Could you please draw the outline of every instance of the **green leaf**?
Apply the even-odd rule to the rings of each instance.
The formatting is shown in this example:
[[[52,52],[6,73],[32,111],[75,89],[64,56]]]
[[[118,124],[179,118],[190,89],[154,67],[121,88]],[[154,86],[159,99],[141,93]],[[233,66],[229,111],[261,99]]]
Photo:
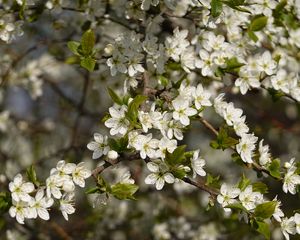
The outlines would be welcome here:
[[[228,137],[222,140],[221,148],[223,149],[223,150],[231,147],[236,145],[236,143],[237,145],[239,141],[237,139],[230,137]]]
[[[238,142],[238,140],[229,136],[228,135],[227,129],[223,127],[221,127],[218,134],[217,139],[216,141],[212,141],[210,144],[211,147],[215,149],[221,149],[223,150],[231,147],[237,144]]]
[[[69,41],[67,44],[67,45],[70,51],[71,49],[72,53],[78,56],[80,56],[79,51],[78,53],[78,49],[80,45],[80,43],[75,41]]]
[[[187,152],[185,152],[186,145],[181,145],[183,146],[178,146],[172,153],[166,152],[166,156],[165,160],[166,162],[170,168],[172,173],[175,177],[179,179],[183,179],[186,175],[187,173],[184,167],[188,165],[187,160],[188,158],[186,157],[191,155],[191,153]]]
[[[285,96],[285,94],[283,92],[276,90],[272,88],[268,88],[268,92],[271,96],[273,101],[275,102],[279,100],[281,97]]]
[[[36,171],[35,170],[33,165],[32,165],[28,168],[27,168],[26,172],[28,180],[34,184],[34,185],[39,186],[40,184],[38,180],[37,179]]]
[[[97,179],[97,186],[99,190],[99,193],[109,192],[111,191],[111,187],[109,185],[100,174],[99,176],[98,174]]]
[[[124,183],[118,183],[116,184],[111,186],[111,194],[118,199],[122,200],[127,199],[135,199],[133,195],[138,189],[138,186],[134,184]]]
[[[187,174],[185,170],[181,167],[173,167],[171,170],[172,173],[175,178],[179,179],[183,179],[186,175]]]
[[[87,56],[91,55],[95,44],[95,36],[92,30],[90,29],[83,34],[83,35],[81,39],[81,44],[82,50],[84,55]]]
[[[266,223],[261,221],[256,221],[255,223],[257,224],[256,231],[257,231],[262,234],[265,238],[265,239],[269,240],[271,235],[270,233],[270,229],[269,224]]]
[[[240,63],[236,57],[232,57],[232,58],[226,60],[226,68],[224,70],[228,71],[230,70],[234,70],[241,67],[245,65],[244,63]]]
[[[276,7],[273,11],[273,16],[276,20],[277,19],[281,16],[281,14],[287,4],[287,0],[283,0],[279,2]]]
[[[277,205],[277,202],[275,201],[270,201],[268,202],[267,202],[257,205],[254,211],[254,214],[256,218],[264,219],[269,218],[273,215],[274,212]]]
[[[4,214],[4,213],[8,212],[8,211],[12,204],[12,201],[10,193],[6,192],[0,192],[0,215]]]
[[[126,136],[124,137],[123,137],[119,139],[111,139],[113,138],[108,139],[108,144],[110,148],[111,149],[119,153],[125,152],[127,150],[128,142],[128,137]]]
[[[158,80],[161,85],[165,87],[168,85],[169,81],[170,80],[162,75],[160,75],[159,77],[158,75]]]
[[[68,64],[79,64],[80,63],[80,59],[79,56],[75,55],[73,55],[65,59],[65,63]]]
[[[238,189],[239,188],[242,190],[240,191],[244,191],[251,183],[250,179],[249,179],[243,174],[241,179],[238,185]]]
[[[132,124],[136,124],[137,123],[138,111],[138,110],[140,106],[147,98],[147,97],[142,95],[138,95],[129,103],[127,112],[126,113],[126,117]]]
[[[208,173],[206,179],[206,183],[209,187],[210,186],[217,188],[220,188],[220,176],[217,176],[215,177]]]
[[[259,192],[263,194],[268,193],[268,188],[266,184],[261,182],[255,182],[257,183],[253,183],[252,186],[253,192]]]
[[[257,15],[259,16],[255,16],[251,21],[251,22],[249,26],[249,30],[252,31],[259,31],[261,30],[267,25],[268,17],[261,15]]]
[[[214,140],[210,142],[210,146],[214,149],[220,149],[220,146],[217,141]]]
[[[247,33],[248,33],[249,38],[251,39],[255,42],[257,42],[259,40],[256,34],[252,31],[248,29]]]
[[[240,203],[232,203],[234,204],[230,204],[224,207],[226,207],[227,208],[239,210],[246,212],[248,212],[246,208]]]
[[[219,0],[212,0],[211,3],[211,15],[214,17],[218,17],[222,12],[222,2]]]
[[[100,187],[92,187],[94,188],[90,188],[84,193],[89,194],[99,193],[102,191],[98,188]]]
[[[274,159],[268,167],[268,169],[271,175],[276,178],[280,179],[281,178],[280,167],[280,159]]]
[[[166,152],[166,162],[171,166],[175,166],[180,164],[186,159],[185,156],[185,151],[186,145],[182,145],[182,146],[177,147],[172,153]]]
[[[114,90],[108,87],[107,89],[110,96],[113,101],[119,105],[123,105],[123,102],[121,98],[116,94]]]
[[[244,166],[245,164],[245,162],[244,162],[239,154],[235,152],[235,154],[234,152],[231,156],[233,161],[237,164],[241,166]]]
[[[239,11],[248,13],[252,13],[250,11],[242,7],[241,6],[245,5],[245,1],[243,0],[230,0],[226,1],[221,1],[225,4],[231,8],[236,10]]]
[[[94,70],[96,62],[96,60],[95,60],[90,57],[86,57],[88,58],[84,58],[80,61],[80,65],[84,68],[91,72]]]

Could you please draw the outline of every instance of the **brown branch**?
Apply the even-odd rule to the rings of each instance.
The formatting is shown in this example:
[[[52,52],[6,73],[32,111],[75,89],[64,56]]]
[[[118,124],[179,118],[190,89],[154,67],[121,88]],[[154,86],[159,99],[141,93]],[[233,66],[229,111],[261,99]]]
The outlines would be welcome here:
[[[273,178],[274,178],[267,169],[265,169],[255,162],[248,164],[246,164],[246,165],[251,168],[255,168],[253,169],[260,172],[263,172],[272,177]],[[208,121],[200,117],[200,122],[209,130],[215,135],[218,136],[219,133],[218,132]],[[233,147],[230,148],[234,151],[234,152],[238,154],[237,150]]]
[[[74,239],[70,236],[69,235],[64,229],[64,228],[59,225],[55,222],[54,221],[50,221],[50,226],[57,234],[62,240],[70,240]]]
[[[101,166],[96,167],[92,172],[92,175],[95,180],[96,181],[97,181],[98,175],[102,173],[104,170],[121,162],[122,161],[128,161],[137,160],[141,160],[139,153],[135,153],[135,154],[127,156],[123,155],[123,154],[117,159],[111,162],[105,161],[105,164]],[[196,187],[201,190],[206,192],[210,194],[213,199],[216,199],[216,197],[219,193],[220,192],[216,189],[212,188],[204,183],[202,182],[197,181],[197,182],[192,180],[187,177],[183,178],[182,180],[185,182]],[[148,158],[147,158],[143,161],[146,162],[146,163],[152,161]]]
[[[201,117],[200,118],[200,122],[208,129],[215,135],[218,136],[219,133],[218,132],[209,122]]]
[[[210,194],[213,198],[214,200],[219,193],[219,190],[215,189],[212,188],[205,184],[205,183],[198,181],[197,182],[192,180],[189,178],[186,177],[182,179],[183,181],[200,189]]]

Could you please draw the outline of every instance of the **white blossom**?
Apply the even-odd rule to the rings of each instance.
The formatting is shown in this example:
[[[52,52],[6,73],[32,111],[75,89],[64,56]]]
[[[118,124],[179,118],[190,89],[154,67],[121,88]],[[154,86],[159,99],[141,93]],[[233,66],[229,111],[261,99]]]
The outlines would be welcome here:
[[[234,198],[237,198],[241,192],[240,189],[232,186],[228,186],[225,182],[221,187],[220,189],[220,193],[217,197],[217,199],[218,203],[222,205],[223,208],[224,206],[224,211],[230,211],[230,208],[227,208],[225,207],[236,202],[238,201]]]
[[[48,208],[52,206],[54,202],[52,198],[48,198],[44,196],[44,191],[45,190],[41,189],[36,193],[34,200],[31,201],[29,210],[31,218],[37,218],[37,216],[44,220],[49,220],[50,218],[48,211]]]
[[[300,174],[299,176],[296,172],[295,173],[296,169],[295,167],[290,167],[284,177],[283,182],[283,190],[285,193],[290,192],[292,194],[296,194],[296,186],[300,184]]]
[[[258,138],[252,134],[244,134],[239,141],[240,142],[236,145],[236,149],[237,151],[240,155],[243,161],[247,163],[252,163],[253,161],[252,156],[255,149],[255,143],[257,142]]]
[[[296,213],[293,218],[296,225],[296,230],[297,234],[300,234],[300,214],[298,213]]]
[[[85,185],[85,179],[89,178],[91,175],[91,171],[84,166],[85,163],[84,162],[80,162],[73,171],[72,174],[72,178],[74,182],[74,183],[81,187],[84,187]]]
[[[99,158],[103,155],[105,155],[108,153],[109,149],[108,143],[107,140],[107,136],[103,136],[102,134],[96,133],[94,135],[94,139],[95,141],[90,142],[87,146],[88,149],[94,152],[92,158],[95,159]]]
[[[271,156],[269,152],[269,146],[267,145],[263,145],[263,141],[262,139],[259,143],[259,148],[258,150],[260,155],[259,157],[259,161],[260,165],[264,166],[270,163],[271,161]]]
[[[184,125],[186,126],[190,124],[190,120],[189,117],[194,115],[197,114],[197,110],[190,107],[189,106],[189,102],[181,98],[178,98],[171,102],[174,108],[173,117],[174,119],[179,121]]]
[[[10,207],[9,212],[10,216],[17,219],[16,220],[21,224],[25,224],[24,223],[25,218],[30,218],[30,211],[27,203],[26,203],[22,201],[14,202],[14,199],[13,201],[13,205]]]
[[[126,119],[125,114],[127,110],[127,106],[123,106],[118,109],[118,107],[114,106],[116,107],[111,107],[109,108],[109,112],[111,116],[112,117],[107,120],[104,123],[106,127],[111,128],[110,130],[110,134],[113,135],[119,134],[124,135],[125,135],[128,129],[129,125],[129,121]]]
[[[286,240],[289,240],[290,239],[289,234],[293,235],[296,234],[296,229],[294,219],[293,217],[289,218],[283,218],[281,224],[281,230]]]
[[[14,181],[9,183],[9,190],[11,191],[12,195],[12,199],[17,202],[21,201],[25,202],[29,202],[31,199],[30,195],[28,194],[34,191],[34,187],[33,183],[29,182],[24,182],[21,174],[17,174],[14,178],[13,180]]]
[[[75,212],[74,203],[74,193],[68,193],[67,195],[66,193],[60,201],[60,206],[59,208],[62,213],[63,217],[68,221],[68,215],[73,214]]]
[[[148,184],[155,184],[157,190],[161,190],[164,186],[165,182],[172,184],[175,180],[175,178],[168,170],[167,166],[163,163],[162,162],[158,163],[152,162],[148,162],[147,165],[147,167],[152,173],[148,175],[145,179],[145,183]]]
[[[205,165],[206,164],[204,159],[203,159],[199,156],[199,152],[201,152],[198,150],[196,151],[194,151],[193,156],[191,159],[191,164],[193,171],[193,177],[196,177],[196,173],[201,176],[206,176],[206,173],[204,169],[203,168]]]
[[[143,135],[139,135],[138,137],[138,141],[137,141],[135,146],[136,150],[140,151],[140,155],[142,159],[144,159],[148,156],[150,158],[155,158],[157,153],[156,149],[157,149],[159,141],[156,139],[152,138],[152,134],[149,134],[145,136]]]
[[[233,106],[233,103],[229,103],[226,107],[223,114],[224,114],[224,118],[229,126],[232,126],[235,122],[239,122],[243,112],[242,110]]]
[[[263,71],[268,75],[272,75],[274,73],[277,66],[276,62],[273,60],[271,55],[269,51],[267,51],[262,54],[262,55],[258,60],[257,62],[259,71]]]
[[[258,204],[262,203],[263,197],[263,196],[261,193],[257,192],[253,192],[252,187],[250,184],[249,186],[247,186],[245,190],[241,191],[239,195],[239,199],[244,207],[248,210],[253,210],[256,206]]]
[[[209,99],[211,95],[208,91],[204,90],[203,86],[200,84],[198,84],[196,89],[193,93],[194,101],[195,101],[195,105],[196,109],[200,109],[204,106],[211,106],[212,104],[210,100]]]

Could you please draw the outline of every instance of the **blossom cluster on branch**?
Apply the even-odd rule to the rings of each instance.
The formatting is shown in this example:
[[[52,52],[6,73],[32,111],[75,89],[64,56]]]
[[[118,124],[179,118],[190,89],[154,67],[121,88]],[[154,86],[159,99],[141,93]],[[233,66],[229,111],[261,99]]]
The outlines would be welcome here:
[[[216,0],[119,0],[58,0],[16,0],[12,1],[0,0],[0,38],[3,44],[8,44],[0,61],[1,90],[0,95],[0,131],[6,135],[11,131],[20,141],[28,136],[33,155],[38,155],[47,148],[48,142],[39,143],[39,138],[31,137],[50,133],[56,136],[54,145],[68,144],[49,158],[69,155],[70,159],[59,161],[44,182],[40,181],[33,167],[27,169],[27,182],[19,172],[11,179],[7,191],[0,194],[0,213],[7,212],[20,223],[26,225],[26,219],[50,219],[49,211],[56,203],[66,221],[75,211],[75,186],[85,187],[85,180],[91,177],[95,181],[85,193],[88,197],[94,196],[94,205],[110,204],[111,198],[122,200],[139,199],[139,192],[154,190],[151,186],[161,194],[170,189],[184,193],[189,186],[208,194],[207,209],[220,208],[224,219],[231,218],[238,222],[242,221],[267,239],[272,239],[274,229],[280,229],[285,239],[289,240],[291,235],[300,236],[300,216],[298,206],[285,212],[285,201],[280,196],[299,197],[300,175],[300,165],[297,157],[275,157],[279,152],[272,153],[272,146],[252,123],[246,106],[252,104],[254,94],[265,101],[283,102],[292,105],[295,113],[289,113],[299,119],[300,89],[300,56],[300,0],[230,0],[226,1]],[[205,137],[204,131],[196,131],[201,125],[213,136],[205,147],[215,151],[224,151],[241,173],[245,170],[258,175],[247,178],[243,173],[237,182],[229,182],[227,176],[216,175],[211,163],[217,161],[206,155],[196,143]],[[184,217],[178,220],[157,224],[152,231],[155,239],[187,239],[218,239],[212,236],[203,238],[191,230]],[[31,105],[43,106],[24,120],[10,106],[10,92],[20,88],[29,93]],[[36,34],[35,45],[19,55],[12,49],[16,40],[31,37]],[[37,35],[39,23],[52,26],[57,31],[63,30],[60,37],[53,41],[47,39],[54,34],[45,31],[45,39]],[[105,175],[113,167],[126,163],[128,169],[116,180]],[[8,162],[18,155],[0,143],[0,156]],[[85,149],[91,150],[93,170],[89,170],[82,161]],[[61,112],[57,112],[50,103],[43,110],[47,96],[51,99],[56,93]],[[55,127],[55,122],[38,121],[48,114],[66,124]],[[78,86],[71,92],[68,81],[81,78],[83,83],[80,91]],[[85,129],[89,129],[88,135],[94,134],[94,141],[85,140],[80,146],[81,134]],[[275,193],[270,186],[273,180],[279,187]],[[33,165],[44,164],[42,159],[32,161]],[[91,123],[101,127],[101,131],[95,132]],[[192,141],[188,141],[188,134],[197,134]],[[264,115],[264,105],[255,113]],[[64,112],[67,106],[75,111],[69,114]],[[131,164],[137,166],[132,173],[128,170]],[[284,124],[270,117],[279,127]],[[68,74],[68,80],[57,80]],[[91,91],[98,91],[95,97]],[[70,137],[66,142],[65,133]],[[172,229],[177,224],[182,227]],[[70,127],[71,119],[75,123]],[[249,95],[252,99],[246,102]]]

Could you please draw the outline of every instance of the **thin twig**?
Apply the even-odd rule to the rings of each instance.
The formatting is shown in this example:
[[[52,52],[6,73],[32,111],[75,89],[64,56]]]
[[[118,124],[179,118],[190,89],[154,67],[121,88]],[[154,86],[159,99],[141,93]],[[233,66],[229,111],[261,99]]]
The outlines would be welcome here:
[[[215,135],[218,136],[219,133],[218,132],[208,121],[202,118],[200,118],[200,122]],[[247,165],[247,166],[255,168],[253,169],[260,172],[263,172],[272,177],[273,177],[267,169],[265,169],[255,162],[252,163]],[[237,150],[233,147],[231,147],[232,150],[236,153],[237,153]]]
[[[127,156],[124,155],[120,155],[120,157],[116,159],[112,162],[105,161],[105,164],[102,165],[95,168],[92,172],[92,176],[94,177],[95,181],[97,181],[98,175],[102,173],[104,170],[121,162],[122,161],[128,161],[137,160],[141,160],[139,153],[135,153],[135,154]],[[196,187],[201,190],[206,192],[210,194],[214,200],[219,193],[220,192],[216,189],[212,188],[204,183],[200,182],[197,182],[192,180],[187,177],[183,178],[182,180],[185,182]],[[146,162],[146,163],[152,161],[148,158],[147,158],[143,161]]]

